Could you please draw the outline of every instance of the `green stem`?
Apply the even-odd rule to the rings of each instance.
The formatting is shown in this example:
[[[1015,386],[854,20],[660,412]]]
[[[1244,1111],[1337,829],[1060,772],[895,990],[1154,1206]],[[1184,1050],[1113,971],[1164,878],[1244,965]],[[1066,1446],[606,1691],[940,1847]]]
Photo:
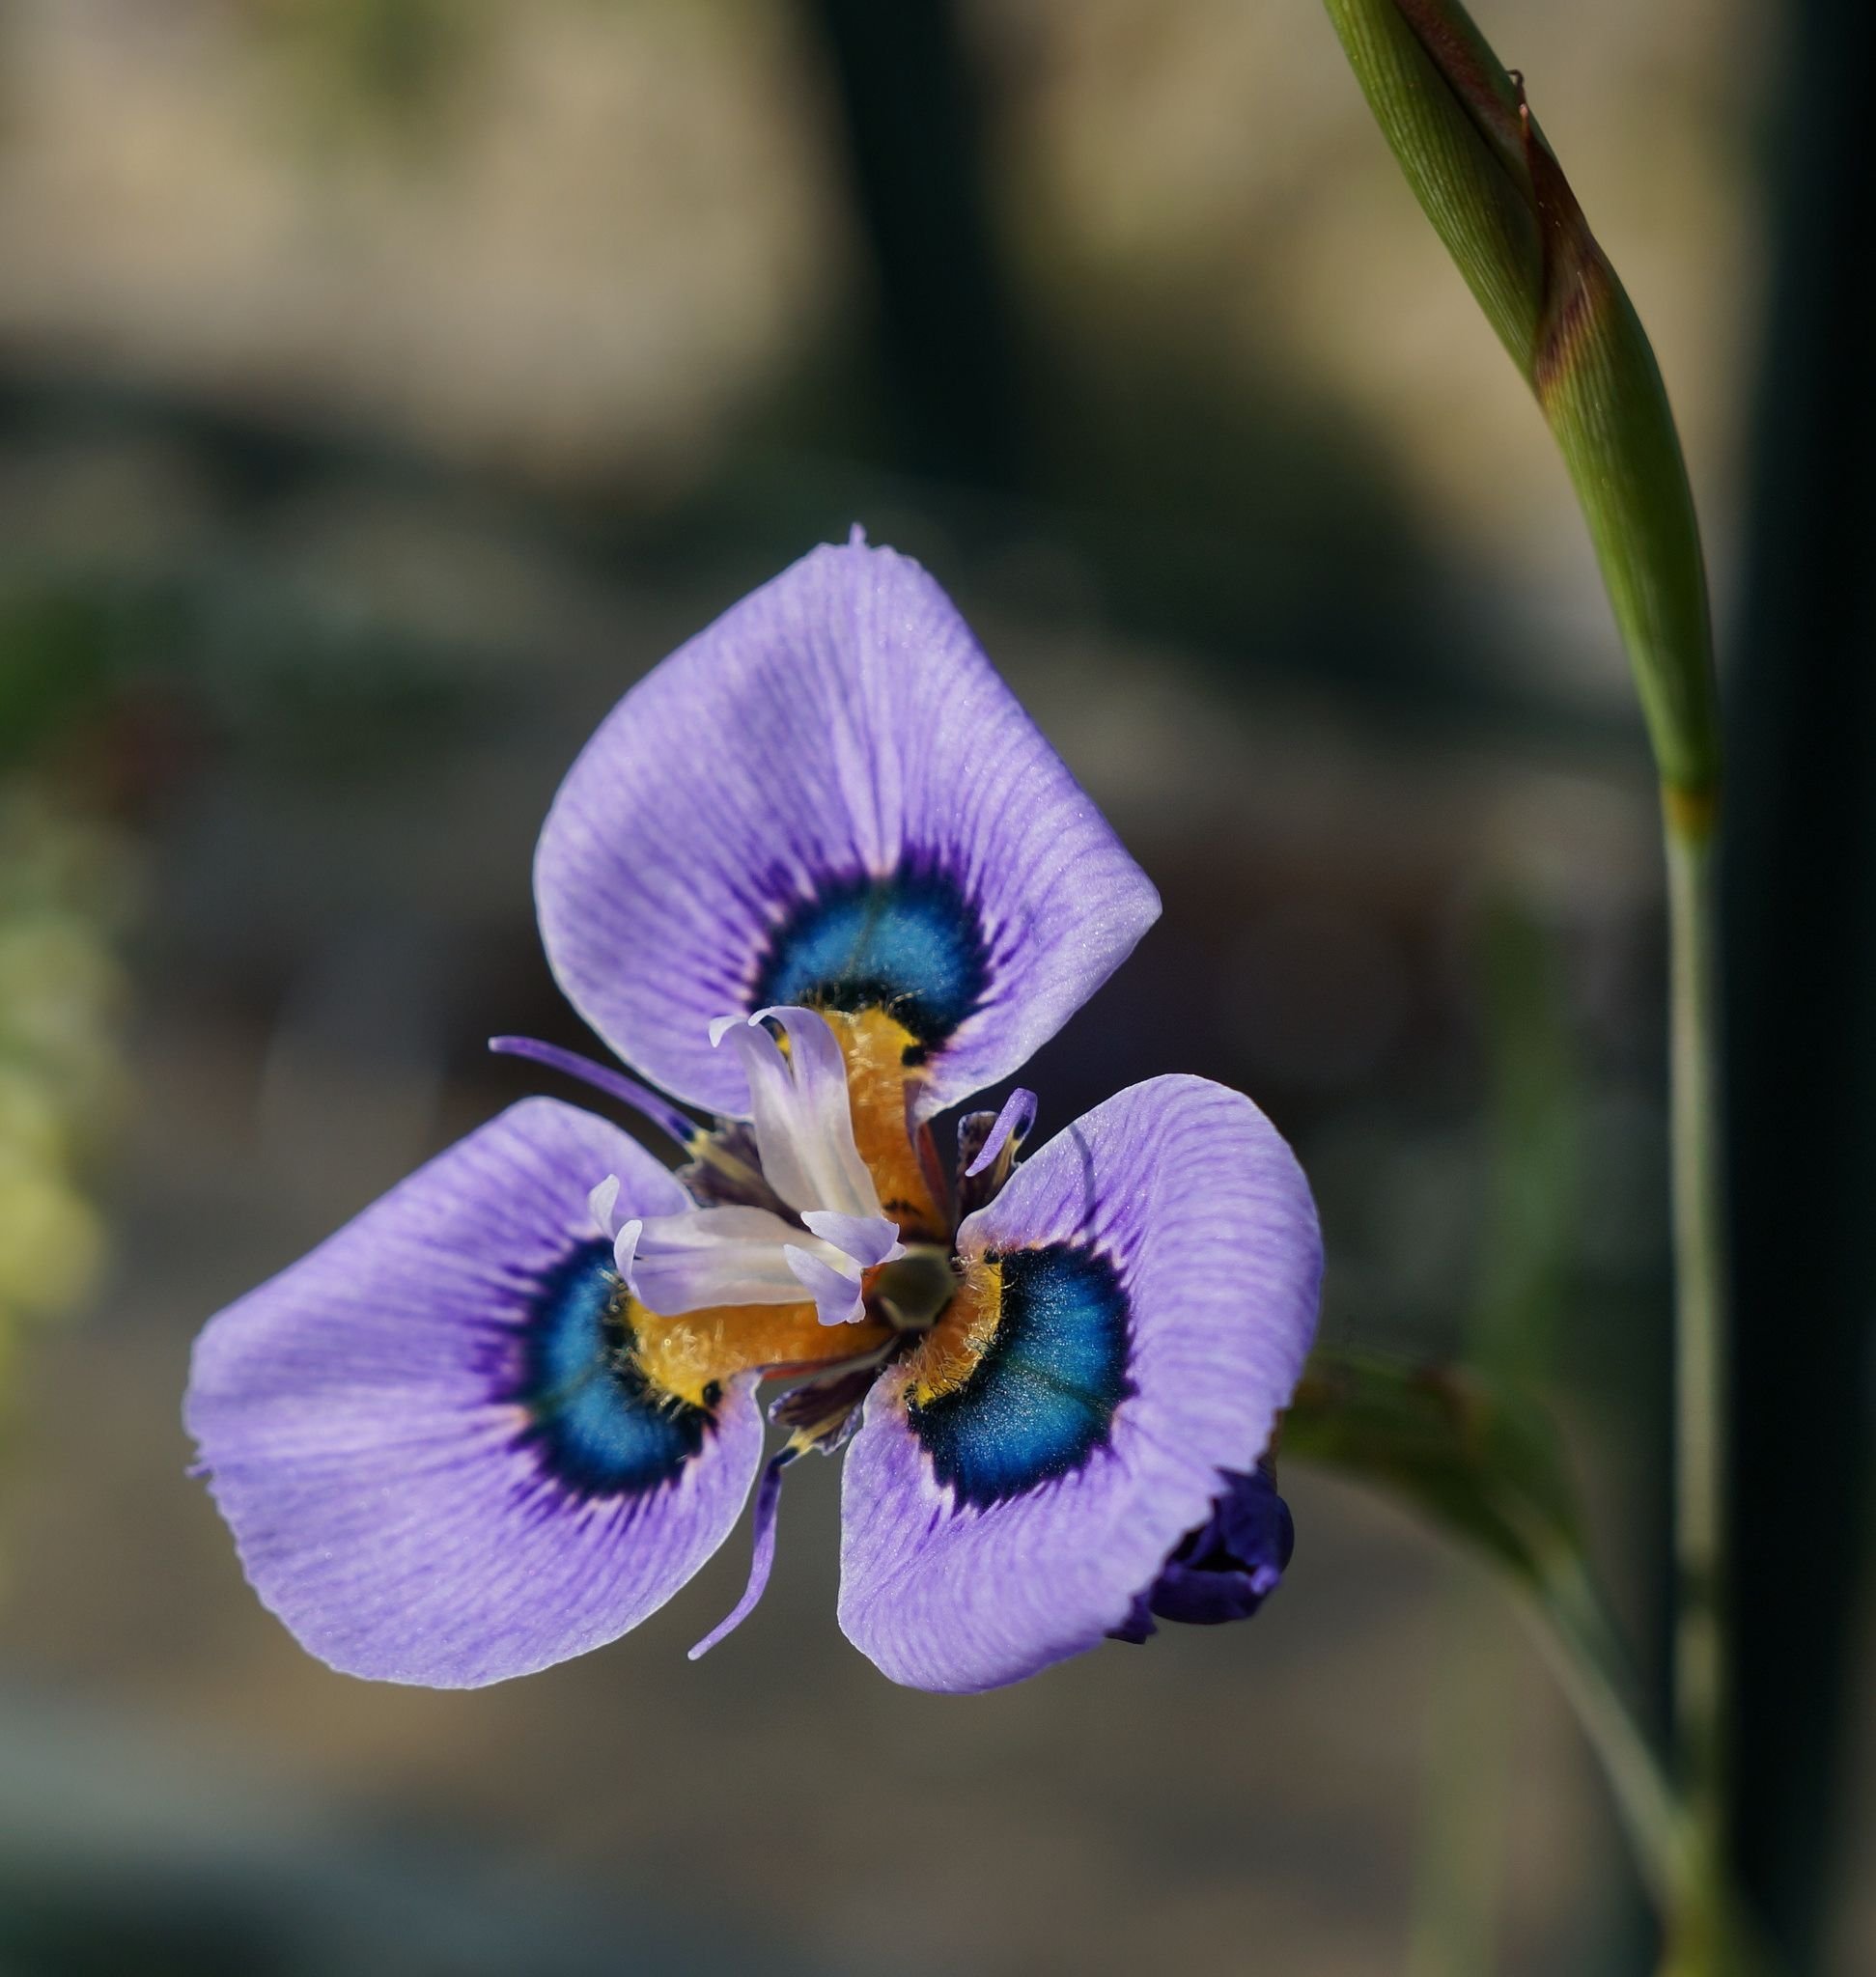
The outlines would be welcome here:
[[[1640,1873],[1665,1913],[1672,1909],[1695,1871],[1691,1822],[1669,1773],[1666,1759],[1643,1730],[1621,1639],[1579,1556],[1559,1557],[1529,1589],[1528,1610],[1540,1646],[1603,1767]]]
[[[1716,1875],[1729,1858],[1727,1752],[1730,1687],[1725,1498],[1727,1467],[1727,1324],[1721,1166],[1716,933],[1716,809],[1711,801],[1690,802],[1670,789],[1665,792],[1670,979],[1671,1162],[1677,1300],[1675,1537],[1677,1595],[1673,1664],[1676,1740],[1684,1793],[1707,1873]]]
[[[1700,1801],[1676,1778],[1666,1754],[1644,1729],[1622,1639],[1579,1554],[1559,1554],[1526,1586],[1525,1607],[1537,1640],[1607,1776],[1633,1855],[1664,1919],[1667,1954],[1660,1977],[1778,1977],[1776,1962],[1732,1892],[1724,1855],[1716,1849],[1717,1809]]]

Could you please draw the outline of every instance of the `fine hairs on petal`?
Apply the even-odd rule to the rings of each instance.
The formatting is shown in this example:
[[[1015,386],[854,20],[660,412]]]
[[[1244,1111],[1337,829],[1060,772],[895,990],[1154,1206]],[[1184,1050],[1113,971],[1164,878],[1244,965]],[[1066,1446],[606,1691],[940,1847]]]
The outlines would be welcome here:
[[[776,1521],[783,1473],[800,1451],[791,1446],[781,1449],[766,1465],[756,1496],[752,1517],[753,1545],[750,1573],[744,1592],[729,1615],[688,1651],[687,1658],[695,1662],[736,1629],[759,1603],[770,1575],[776,1545]]]

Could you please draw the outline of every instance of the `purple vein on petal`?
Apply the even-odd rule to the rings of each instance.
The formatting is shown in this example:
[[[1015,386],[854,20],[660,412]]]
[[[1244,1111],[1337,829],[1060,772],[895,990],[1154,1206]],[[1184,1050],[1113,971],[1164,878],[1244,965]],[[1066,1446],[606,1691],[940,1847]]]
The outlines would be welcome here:
[[[667,1100],[637,1081],[569,1049],[538,1040],[517,1036],[500,1036],[489,1039],[488,1048],[494,1054],[510,1055],[539,1063],[596,1088],[634,1110],[686,1150],[691,1150],[702,1128]]]
[[[750,1573],[743,1594],[728,1616],[688,1651],[687,1658],[694,1662],[733,1632],[750,1614],[763,1597],[772,1567],[776,1543],[776,1521],[783,1472],[800,1451],[791,1446],[781,1449],[766,1465],[755,1498],[753,1513],[753,1546]]]

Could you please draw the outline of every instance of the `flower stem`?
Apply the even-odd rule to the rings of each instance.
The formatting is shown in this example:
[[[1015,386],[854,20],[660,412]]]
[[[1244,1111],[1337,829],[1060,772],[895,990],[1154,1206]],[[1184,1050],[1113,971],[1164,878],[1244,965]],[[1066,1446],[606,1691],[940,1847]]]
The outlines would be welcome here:
[[[1644,1729],[1635,1697],[1635,1685],[1620,1637],[1580,1555],[1559,1555],[1529,1588],[1527,1608],[1540,1646],[1603,1767],[1640,1875],[1665,1913],[1671,1909],[1694,1873],[1692,1823],[1669,1771],[1666,1757]]]
[[[1716,923],[1716,802],[1693,801],[1668,787],[1664,794],[1670,975],[1671,1164],[1676,1290],[1676,1618],[1673,1655],[1675,1733],[1683,1791],[1698,1853],[1716,1875],[1729,1858],[1727,1753],[1730,1691],[1725,1498],[1727,1468],[1727,1323],[1721,1168]],[[1691,1971],[1712,1966],[1683,1962],[1675,1966]]]
[[[1672,1977],[1701,1977],[1743,1966],[1743,1934],[1729,1889],[1724,1414],[1727,1352],[1719,1140],[1715,845],[1722,745],[1704,564],[1688,475],[1660,370],[1642,326],[1533,115],[1521,78],[1501,65],[1460,0],[1325,0],[1356,74],[1414,192],[1543,408],[1579,497],[1635,678],[1663,789],[1669,902],[1672,1183],[1676,1293],[1675,1775],[1689,1828],[1688,1850],[1656,1883],[1667,1915]],[[1630,1792],[1623,1803],[1634,1831],[1638,1808]]]

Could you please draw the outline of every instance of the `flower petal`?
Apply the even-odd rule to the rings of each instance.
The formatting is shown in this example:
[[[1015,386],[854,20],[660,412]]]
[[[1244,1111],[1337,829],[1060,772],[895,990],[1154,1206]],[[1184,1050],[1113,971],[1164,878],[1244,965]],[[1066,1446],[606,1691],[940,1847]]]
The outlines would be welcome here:
[[[901,1258],[906,1253],[894,1223],[882,1216],[858,1217],[831,1211],[810,1211],[802,1216],[803,1224],[815,1235],[841,1251],[865,1269]]]
[[[1038,1100],[1033,1092],[1019,1087],[1009,1095],[999,1112],[993,1117],[974,1155],[962,1168],[963,1179],[975,1179],[991,1168],[1014,1142],[1019,1147],[1032,1129],[1038,1111]],[[966,1151],[963,1141],[964,1128],[961,1125],[961,1155]],[[981,1115],[970,1115],[971,1121]]]
[[[1206,1523],[1226,1475],[1252,1469],[1298,1378],[1314,1329],[1321,1270],[1320,1232],[1307,1185],[1287,1146],[1249,1100],[1205,1079],[1165,1076],[1134,1087],[1096,1108],[1018,1167],[1001,1193],[959,1231],[966,1288],[921,1348],[880,1379],[846,1462],[840,1618],[848,1636],[895,1680],[933,1689],[976,1690],[1013,1681],[1092,1646],[1124,1622],[1185,1534]]]
[[[929,1073],[916,1098],[923,1117],[1012,1072],[1120,963],[1160,910],[1156,892],[995,673],[943,592],[914,562],[860,543],[819,548],[740,603],[634,686],[600,728],[564,781],[543,831],[535,867],[536,899],[548,958],[569,998],[621,1056],[681,1098],[730,1115],[746,1102],[738,1067],[708,1047],[711,1017],[776,1003],[886,1011],[903,1026],[908,1064]]]
[[[1156,1582],[1136,1596],[1130,1618],[1112,1632],[1118,1638],[1142,1643],[1156,1631],[1155,1618],[1191,1625],[1219,1625],[1252,1617],[1280,1582],[1295,1548],[1294,1522],[1267,1462],[1260,1462],[1255,1471],[1226,1478],[1226,1486],[1205,1525],[1188,1534],[1163,1566]]]
[[[765,1008],[746,1020],[718,1018],[709,1027],[714,1044],[727,1033],[742,1065],[748,1088],[747,1111],[752,1120],[764,1177],[783,1202],[797,1211],[834,1211],[853,1217],[873,1218],[880,1214],[880,1195],[856,1147],[849,1098],[847,1062],[825,1017],[804,1008]],[[772,1018],[789,1040],[787,1056],[765,1024]]]
[[[430,1162],[312,1253],[214,1318],[197,1342],[185,1416],[254,1587],[312,1653],[349,1673],[438,1686],[472,1686],[537,1669],[612,1640],[663,1603],[719,1545],[740,1513],[761,1462],[762,1425],[749,1378],[730,1379],[702,1406],[679,1402],[639,1372],[609,1242],[593,1231],[588,1194],[609,1175],[621,1183],[606,1211],[663,1216],[683,1208],[683,1190],[648,1154],[607,1122],[539,1098],[518,1104]]]
[[[754,1207],[703,1208],[647,1220],[639,1233],[630,1280],[632,1293],[650,1311],[666,1317],[724,1305],[799,1303],[803,1287],[787,1260],[791,1249],[803,1249],[836,1266],[845,1260],[839,1252],[771,1211]]]
[[[800,1247],[791,1246],[786,1252],[788,1267],[815,1301],[820,1323],[826,1326],[853,1324],[864,1317],[864,1306],[859,1270],[845,1256],[840,1259],[846,1269]]]

